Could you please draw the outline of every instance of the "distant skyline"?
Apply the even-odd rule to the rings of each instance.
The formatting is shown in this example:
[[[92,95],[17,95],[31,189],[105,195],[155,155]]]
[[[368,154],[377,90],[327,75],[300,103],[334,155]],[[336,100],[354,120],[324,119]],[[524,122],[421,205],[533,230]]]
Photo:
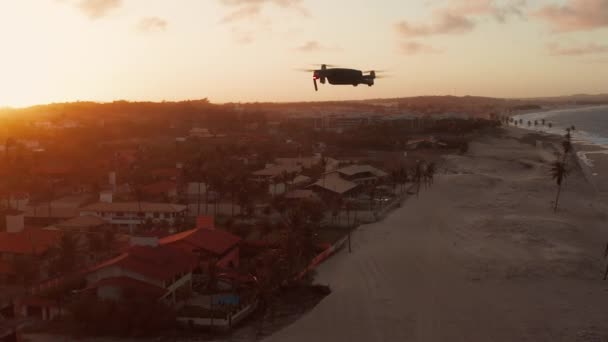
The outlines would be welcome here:
[[[136,101],[168,101],[207,98],[213,102],[253,102],[318,101],[402,97],[424,95],[470,95],[500,97],[533,97],[608,92],[608,0],[425,0],[421,1],[379,0],[372,5],[369,0],[130,0],[21,0],[0,2],[0,105],[17,107],[54,102],[131,100]],[[389,69],[391,77],[379,80],[374,87],[324,86],[314,93],[311,75],[294,70],[309,67],[311,63],[326,63],[362,69]]]

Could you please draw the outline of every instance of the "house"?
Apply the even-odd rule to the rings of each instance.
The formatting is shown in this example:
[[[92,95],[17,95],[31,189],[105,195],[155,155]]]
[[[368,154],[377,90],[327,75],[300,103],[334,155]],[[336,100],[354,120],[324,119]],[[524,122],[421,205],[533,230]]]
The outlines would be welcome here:
[[[359,184],[375,184],[387,177],[388,173],[384,172],[384,171],[369,165],[351,165],[336,170],[327,174],[328,175],[333,175],[337,174],[342,178],[349,181]]]
[[[266,168],[253,172],[253,176],[255,180],[260,181],[266,181],[270,182],[279,179],[277,178],[286,173],[295,173],[299,174],[302,170],[302,166],[296,165],[268,165]]]
[[[301,187],[307,185],[311,183],[311,178],[303,175],[297,175],[294,179],[289,181],[273,182],[268,185],[268,194],[275,196],[280,195],[285,193],[291,189]]]
[[[87,290],[94,292],[99,299],[111,300],[132,299],[134,295],[152,300],[162,300],[170,304],[175,304],[187,298],[192,288],[192,271],[197,265],[197,259],[195,255],[179,249],[168,246],[160,245],[158,238],[152,237],[139,239],[135,245],[130,248],[124,253],[114,258],[90,268],[86,273]]]
[[[100,232],[104,230],[109,227],[109,222],[99,217],[91,215],[86,215],[82,216],[77,216],[68,220],[52,225],[57,229],[68,232]]]
[[[186,217],[187,206],[169,203],[131,202],[117,202],[111,203],[99,202],[87,206],[80,209],[80,216],[95,216],[104,219],[114,226],[125,228],[132,228],[144,223],[148,219],[155,221],[165,220],[174,225],[176,219]]]
[[[78,195],[71,195],[53,199],[52,200],[35,204],[30,203],[25,209],[25,217],[28,224],[48,224],[72,218],[78,216],[80,208],[91,200],[91,196],[86,194],[82,194]]]
[[[24,224],[24,219],[23,212],[14,210],[4,212],[6,223],[6,231],[0,232],[0,277],[4,282],[13,283],[16,279],[16,271],[13,267],[15,262],[23,260],[32,260],[39,261],[45,258],[51,249],[59,244],[63,232],[36,228],[26,228]]]
[[[168,246],[182,250],[189,253],[193,253],[199,256],[199,261],[202,262],[214,261],[215,265],[222,268],[237,268],[239,265],[240,255],[239,246],[241,238],[228,232],[218,229],[209,229],[198,228],[161,238],[159,241],[161,246]]]
[[[336,173],[331,173],[323,176],[322,179],[311,185],[308,188],[316,193],[322,197],[339,196],[350,197],[356,194],[360,189],[360,184],[344,179],[340,175]]]
[[[177,183],[173,181],[160,181],[143,186],[141,190],[142,190],[143,194],[156,199],[171,200],[177,198]]]

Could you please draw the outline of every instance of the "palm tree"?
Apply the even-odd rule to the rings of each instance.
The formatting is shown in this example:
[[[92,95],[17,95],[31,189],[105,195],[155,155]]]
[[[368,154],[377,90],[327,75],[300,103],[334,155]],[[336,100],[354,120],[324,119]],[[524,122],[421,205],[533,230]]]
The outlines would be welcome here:
[[[553,128],[551,127],[553,126],[551,122],[549,122],[548,125],[549,128]]]
[[[541,122],[544,127],[545,124],[546,119],[545,121],[545,119],[541,119]]]
[[[419,197],[419,194],[421,185],[423,178],[424,173],[422,163],[418,162],[415,167],[413,171],[413,180],[416,185],[417,188],[416,193],[417,197]]]
[[[558,188],[554,206],[554,211],[557,211],[559,198],[560,197],[561,189],[562,184],[568,175],[569,171],[568,171],[564,162],[560,160],[553,162],[551,170],[552,178],[556,181]]]
[[[426,166],[424,173],[425,182],[429,184],[427,185],[432,185],[434,180],[434,176],[436,172],[436,165],[433,161]]]

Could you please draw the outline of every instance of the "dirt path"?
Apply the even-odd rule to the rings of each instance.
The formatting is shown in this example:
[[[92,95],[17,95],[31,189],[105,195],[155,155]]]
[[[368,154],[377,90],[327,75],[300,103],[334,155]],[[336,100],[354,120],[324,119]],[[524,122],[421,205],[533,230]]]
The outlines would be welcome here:
[[[319,268],[319,282],[331,285],[333,292],[314,309],[295,323],[270,337],[267,341],[506,341],[601,341],[608,337],[608,283],[601,281],[603,267],[602,248],[608,238],[605,207],[600,207],[595,196],[580,172],[575,172],[568,180],[559,214],[554,214],[550,209],[555,187],[547,175],[551,153],[506,137],[502,139],[484,139],[471,146],[469,155],[449,158],[447,162],[451,174],[441,175],[431,189],[421,193],[420,199],[413,198],[381,222],[361,227],[353,237],[353,254],[343,251]]]

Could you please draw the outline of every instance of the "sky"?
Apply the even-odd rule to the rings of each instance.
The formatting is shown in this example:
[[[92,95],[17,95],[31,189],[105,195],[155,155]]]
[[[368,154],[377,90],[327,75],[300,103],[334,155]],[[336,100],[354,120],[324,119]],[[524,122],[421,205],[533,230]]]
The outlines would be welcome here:
[[[111,101],[121,99],[141,101],[166,101],[207,98],[214,103],[265,101],[313,101],[401,97],[423,95],[473,95],[503,97],[527,97],[608,92],[608,0],[227,0],[0,0],[0,106],[19,106],[66,101]],[[387,78],[379,79],[373,87],[321,86],[318,93],[314,91],[311,75],[297,70],[316,63],[324,63],[366,70],[388,70]]]

